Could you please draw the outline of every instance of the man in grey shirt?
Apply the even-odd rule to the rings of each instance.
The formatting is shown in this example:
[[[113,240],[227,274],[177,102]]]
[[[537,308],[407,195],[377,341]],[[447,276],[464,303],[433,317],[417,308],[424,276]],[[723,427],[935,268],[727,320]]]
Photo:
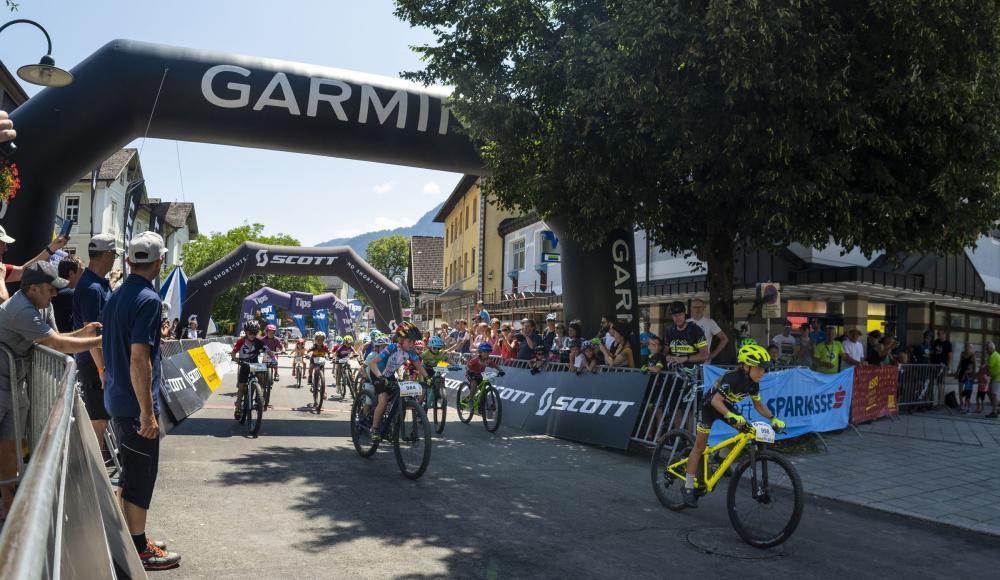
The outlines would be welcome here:
[[[31,348],[36,342],[67,354],[72,354],[100,346],[101,339],[97,335],[100,323],[92,323],[72,333],[62,334],[57,331],[51,302],[58,289],[66,286],[68,281],[59,277],[55,265],[48,262],[37,262],[25,268],[21,278],[21,289],[0,306],[0,343],[14,355],[15,368],[11,370],[6,353],[0,353],[0,480],[12,479],[17,476],[17,443],[14,429],[15,409],[14,401],[17,396],[16,414],[22,431],[27,419],[28,397],[26,381],[28,371],[26,360]],[[13,486],[0,487],[3,501],[3,514],[7,513],[13,500]]]

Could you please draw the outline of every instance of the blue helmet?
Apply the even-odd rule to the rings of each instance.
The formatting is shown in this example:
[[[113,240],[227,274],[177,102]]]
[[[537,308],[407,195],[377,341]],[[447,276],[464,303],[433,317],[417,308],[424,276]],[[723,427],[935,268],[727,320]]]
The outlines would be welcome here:
[[[490,344],[486,342],[481,342],[477,348],[477,351],[480,352],[492,353],[493,349],[491,345]]]
[[[445,347],[444,342],[440,336],[435,335],[430,338],[428,342],[428,347],[434,349],[440,349]]]

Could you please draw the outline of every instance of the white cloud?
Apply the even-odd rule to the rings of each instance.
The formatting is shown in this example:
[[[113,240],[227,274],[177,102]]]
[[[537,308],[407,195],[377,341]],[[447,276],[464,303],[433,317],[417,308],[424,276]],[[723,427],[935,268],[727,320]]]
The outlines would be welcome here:
[[[434,181],[430,181],[424,185],[423,190],[422,190],[424,194],[433,195],[440,195],[441,191],[440,187],[438,183]]]
[[[389,192],[393,190],[396,184],[394,181],[389,181],[374,186],[373,189],[374,192],[380,194],[384,194]]]

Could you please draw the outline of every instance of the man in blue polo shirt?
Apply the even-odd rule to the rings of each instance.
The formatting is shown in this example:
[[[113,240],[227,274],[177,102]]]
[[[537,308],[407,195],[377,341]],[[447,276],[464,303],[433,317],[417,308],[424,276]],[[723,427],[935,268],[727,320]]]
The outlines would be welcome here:
[[[88,245],[89,264],[78,281],[72,300],[72,317],[74,329],[82,328],[91,322],[101,321],[102,312],[112,292],[110,283],[106,277],[111,271],[117,259],[124,251],[117,247],[115,236],[103,232],[92,237]],[[110,417],[104,405],[104,395],[103,386],[104,360],[100,347],[76,355],[78,374],[83,399],[99,442],[104,448],[104,434]]]
[[[146,536],[146,520],[157,475],[159,446],[160,340],[161,302],[151,283],[159,274],[166,251],[161,235],[151,232],[142,232],[131,241],[128,251],[128,261],[131,273],[107,302],[103,312],[104,402],[119,440],[119,457],[122,468],[120,482],[123,513],[133,541],[145,568],[150,571],[177,567],[181,556],[161,549]]]

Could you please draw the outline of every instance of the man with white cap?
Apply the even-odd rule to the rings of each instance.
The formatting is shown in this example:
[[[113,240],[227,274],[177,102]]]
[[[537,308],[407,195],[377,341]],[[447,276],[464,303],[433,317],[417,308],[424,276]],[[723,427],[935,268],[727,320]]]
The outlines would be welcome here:
[[[154,232],[143,232],[134,237],[129,245],[127,259],[131,272],[106,303],[102,315],[104,326],[102,349],[105,366],[104,379],[104,401],[119,443],[120,483],[123,513],[135,547],[145,568],[149,570],[162,570],[179,566],[179,554],[165,551],[146,536],[146,520],[158,472],[159,442],[159,397],[161,385],[160,367],[161,315],[161,300],[151,284],[159,274],[166,253],[163,238]]]
[[[116,238],[112,234],[102,233],[92,237],[88,245],[89,264],[78,282],[73,298],[72,311],[74,328],[81,328],[92,322],[100,321],[103,310],[112,293],[111,285],[107,277],[124,250],[117,247]],[[103,380],[104,360],[100,345],[89,351],[77,354],[76,359],[81,390],[86,407],[99,442],[104,446],[104,434],[110,417],[104,406]]]
[[[22,287],[11,298],[0,305],[0,343],[10,349],[15,356],[16,368],[12,374],[7,356],[0,356],[0,480],[12,479],[16,475],[18,446],[14,429],[14,398],[17,397],[16,413],[21,429],[26,424],[28,399],[25,384],[28,368],[23,362],[36,342],[67,354],[81,352],[100,344],[100,338],[96,336],[101,324],[94,323],[69,334],[58,333],[51,302],[58,289],[67,286],[67,281],[59,277],[56,266],[50,262],[44,261],[27,266],[19,275]],[[13,486],[0,489],[3,496],[4,513],[9,510],[13,497]]]
[[[29,265],[42,261],[46,261],[57,251],[63,248],[69,240],[68,236],[60,236],[54,240],[40,253],[30,260],[20,266],[16,266],[3,263],[3,256],[7,253],[8,245],[14,243],[15,239],[9,236],[4,228],[0,225],[0,303],[10,298],[6,283],[20,281],[24,271]]]

